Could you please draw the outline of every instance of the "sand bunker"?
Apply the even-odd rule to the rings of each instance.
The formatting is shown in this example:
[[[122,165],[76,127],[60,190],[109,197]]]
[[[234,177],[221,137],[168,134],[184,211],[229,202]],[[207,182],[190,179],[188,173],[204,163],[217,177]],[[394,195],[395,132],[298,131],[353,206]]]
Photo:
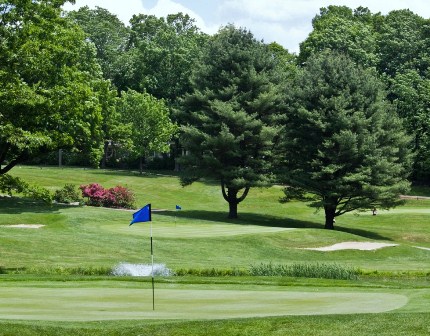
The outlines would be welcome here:
[[[429,250],[430,252],[430,248],[415,246],[413,247],[424,250]]]
[[[315,248],[303,248],[308,250],[325,251],[348,250],[346,249],[361,250],[374,250],[379,249],[385,247],[391,247],[399,245],[397,244],[380,243],[370,242],[341,242],[343,243],[338,243],[330,246]]]
[[[38,229],[45,226],[46,225],[38,224],[17,224],[13,225],[3,225],[3,227],[12,228],[23,228],[34,229]]]

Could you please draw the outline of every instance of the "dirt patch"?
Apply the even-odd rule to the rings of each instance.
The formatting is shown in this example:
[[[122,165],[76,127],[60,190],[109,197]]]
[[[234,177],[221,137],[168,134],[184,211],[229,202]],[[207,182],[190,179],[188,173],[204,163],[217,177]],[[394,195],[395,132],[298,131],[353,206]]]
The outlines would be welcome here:
[[[358,250],[375,250],[386,247],[391,247],[399,245],[397,244],[380,243],[370,242],[341,242],[343,243],[339,243],[329,246],[314,248],[303,248],[308,250],[325,251],[330,251],[345,250],[349,249]]]
[[[46,225],[38,224],[17,224],[13,225],[2,225],[2,227],[13,228],[17,228],[34,229],[38,229],[45,226]]]

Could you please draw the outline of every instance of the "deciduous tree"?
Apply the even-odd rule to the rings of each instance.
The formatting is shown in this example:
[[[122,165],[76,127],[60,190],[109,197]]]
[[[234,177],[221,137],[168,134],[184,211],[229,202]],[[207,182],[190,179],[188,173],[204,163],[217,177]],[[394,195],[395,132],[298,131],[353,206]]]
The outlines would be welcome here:
[[[85,148],[91,161],[96,164],[100,159],[102,140],[101,123],[102,115],[96,87],[102,80],[100,68],[95,59],[94,49],[85,39],[84,33],[75,25],[61,16],[61,7],[65,1],[55,0],[11,0],[0,3],[0,162],[0,173],[4,174],[19,162],[51,150],[76,147]]]
[[[131,90],[126,92],[122,92],[121,97],[118,101],[117,110],[121,114],[123,123],[129,123],[131,128],[131,139],[133,144],[133,148],[132,152],[136,157],[140,158],[140,167],[141,173],[143,168],[142,165],[144,157],[151,153],[156,152],[164,153],[170,151],[170,142],[178,127],[171,120],[169,114],[169,110],[164,101],[158,99],[147,93],[141,93]]]

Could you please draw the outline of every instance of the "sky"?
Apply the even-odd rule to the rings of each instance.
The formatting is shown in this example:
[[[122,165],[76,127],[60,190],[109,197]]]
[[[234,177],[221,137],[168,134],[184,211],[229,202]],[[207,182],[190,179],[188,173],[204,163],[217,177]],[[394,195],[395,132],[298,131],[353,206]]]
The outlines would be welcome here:
[[[332,5],[344,5],[354,9],[360,6],[367,7],[374,13],[388,14],[391,10],[402,9],[408,9],[425,18],[430,18],[430,1],[425,0],[302,0],[77,0],[75,5],[68,4],[64,5],[64,10],[75,10],[86,5],[91,8],[100,7],[106,9],[127,24],[133,14],[146,14],[161,17],[180,12],[186,13],[195,19],[196,25],[204,32],[210,34],[216,33],[220,27],[230,24],[250,30],[258,40],[262,40],[266,43],[277,42],[292,52],[298,53],[300,42],[304,41],[312,29],[311,21],[319,12],[320,8]]]

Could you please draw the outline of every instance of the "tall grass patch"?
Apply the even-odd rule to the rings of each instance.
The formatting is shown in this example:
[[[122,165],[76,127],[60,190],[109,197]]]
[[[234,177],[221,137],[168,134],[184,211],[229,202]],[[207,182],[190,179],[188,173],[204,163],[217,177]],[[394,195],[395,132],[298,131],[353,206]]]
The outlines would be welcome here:
[[[262,263],[257,265],[252,265],[250,268],[250,274],[254,276],[282,276],[295,277],[318,278],[328,279],[351,280],[359,279],[360,269],[345,267],[339,264],[309,263],[298,263],[289,265],[285,265],[268,263]]]

